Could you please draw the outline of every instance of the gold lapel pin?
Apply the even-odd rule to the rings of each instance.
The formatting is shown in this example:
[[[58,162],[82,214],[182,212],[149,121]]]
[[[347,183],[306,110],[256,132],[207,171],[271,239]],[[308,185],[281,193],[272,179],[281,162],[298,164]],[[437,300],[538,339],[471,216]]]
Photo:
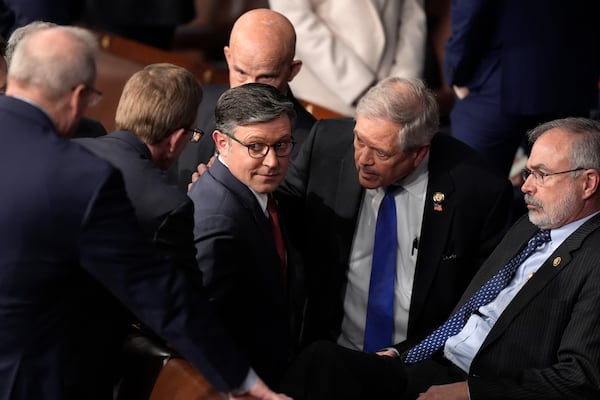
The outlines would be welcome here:
[[[560,256],[556,257],[553,261],[553,266],[556,267],[560,265],[558,264],[560,264],[562,260]]]
[[[435,211],[439,211],[439,212],[443,211],[443,208],[441,203],[445,200],[445,197],[444,193],[439,192],[435,192],[433,195],[433,201],[434,203],[433,207]]]

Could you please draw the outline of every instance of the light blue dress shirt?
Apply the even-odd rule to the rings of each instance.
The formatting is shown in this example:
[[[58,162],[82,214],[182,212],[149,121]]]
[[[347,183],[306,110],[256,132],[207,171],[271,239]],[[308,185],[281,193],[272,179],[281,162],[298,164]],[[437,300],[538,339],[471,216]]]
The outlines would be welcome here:
[[[596,213],[556,229],[551,230],[551,241],[541,246],[519,266],[512,280],[499,294],[496,299],[478,309],[479,313],[472,314],[461,331],[447,340],[444,347],[444,356],[459,368],[468,373],[472,361],[494,325],[504,310],[521,289],[563,241]]]

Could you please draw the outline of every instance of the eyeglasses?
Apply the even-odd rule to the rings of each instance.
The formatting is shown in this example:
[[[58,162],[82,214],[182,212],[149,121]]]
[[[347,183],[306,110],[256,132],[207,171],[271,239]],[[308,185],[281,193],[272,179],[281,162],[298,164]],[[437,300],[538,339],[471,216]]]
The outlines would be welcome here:
[[[198,142],[204,134],[204,133],[201,129],[193,128],[185,128],[185,131],[193,134],[191,135],[190,139],[190,142]]]
[[[88,105],[91,107],[93,107],[98,104],[101,100],[103,96],[103,93],[92,86],[85,85],[84,91],[85,91],[91,95]]]
[[[252,158],[259,159],[265,157],[268,153],[271,147],[274,151],[277,157],[283,157],[288,156],[291,152],[295,144],[294,140],[278,142],[272,145],[264,143],[245,143],[236,138],[229,134],[225,134],[229,137],[235,141],[248,149],[248,153]]]
[[[524,181],[526,181],[529,176],[533,176],[535,182],[538,183],[543,184],[545,178],[550,176],[568,173],[584,170],[587,168],[579,167],[574,169],[563,171],[551,173],[546,173],[539,171],[532,170],[525,168],[521,170],[521,173]]]

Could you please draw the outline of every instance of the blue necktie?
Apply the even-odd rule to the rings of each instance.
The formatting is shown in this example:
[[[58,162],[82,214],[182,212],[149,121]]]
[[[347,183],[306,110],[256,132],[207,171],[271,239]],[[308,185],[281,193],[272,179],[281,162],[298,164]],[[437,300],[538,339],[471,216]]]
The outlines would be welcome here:
[[[427,359],[443,346],[448,338],[459,333],[472,313],[476,311],[482,306],[487,304],[497,297],[500,292],[505,288],[513,277],[517,269],[523,262],[527,258],[539,247],[550,240],[550,230],[541,230],[534,235],[529,241],[526,247],[512,259],[473,294],[470,299],[444,323],[421,342],[412,348],[407,354],[405,360],[405,364],[412,364]]]
[[[396,272],[397,237],[397,222],[396,209],[393,191],[399,188],[395,186],[388,186],[386,190],[377,215],[374,244],[372,265],[368,298],[365,332],[363,349],[367,352],[374,352],[392,344],[394,324],[394,284]]]

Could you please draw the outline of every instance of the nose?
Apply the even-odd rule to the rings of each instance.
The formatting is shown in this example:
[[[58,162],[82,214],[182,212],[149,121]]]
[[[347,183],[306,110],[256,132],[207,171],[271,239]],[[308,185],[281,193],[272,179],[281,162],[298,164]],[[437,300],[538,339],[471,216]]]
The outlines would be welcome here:
[[[274,149],[270,146],[269,149],[267,153],[263,159],[263,164],[264,164],[271,167],[276,166],[279,164],[279,160],[275,153]]]
[[[365,148],[361,149],[355,150],[357,153],[358,157],[357,157],[359,164],[364,165],[372,165],[373,163],[373,157],[372,150],[371,152],[368,148]]]
[[[530,174],[524,181],[522,185],[521,186],[521,191],[524,193],[532,193],[535,187],[533,183],[534,179],[533,174]]]

